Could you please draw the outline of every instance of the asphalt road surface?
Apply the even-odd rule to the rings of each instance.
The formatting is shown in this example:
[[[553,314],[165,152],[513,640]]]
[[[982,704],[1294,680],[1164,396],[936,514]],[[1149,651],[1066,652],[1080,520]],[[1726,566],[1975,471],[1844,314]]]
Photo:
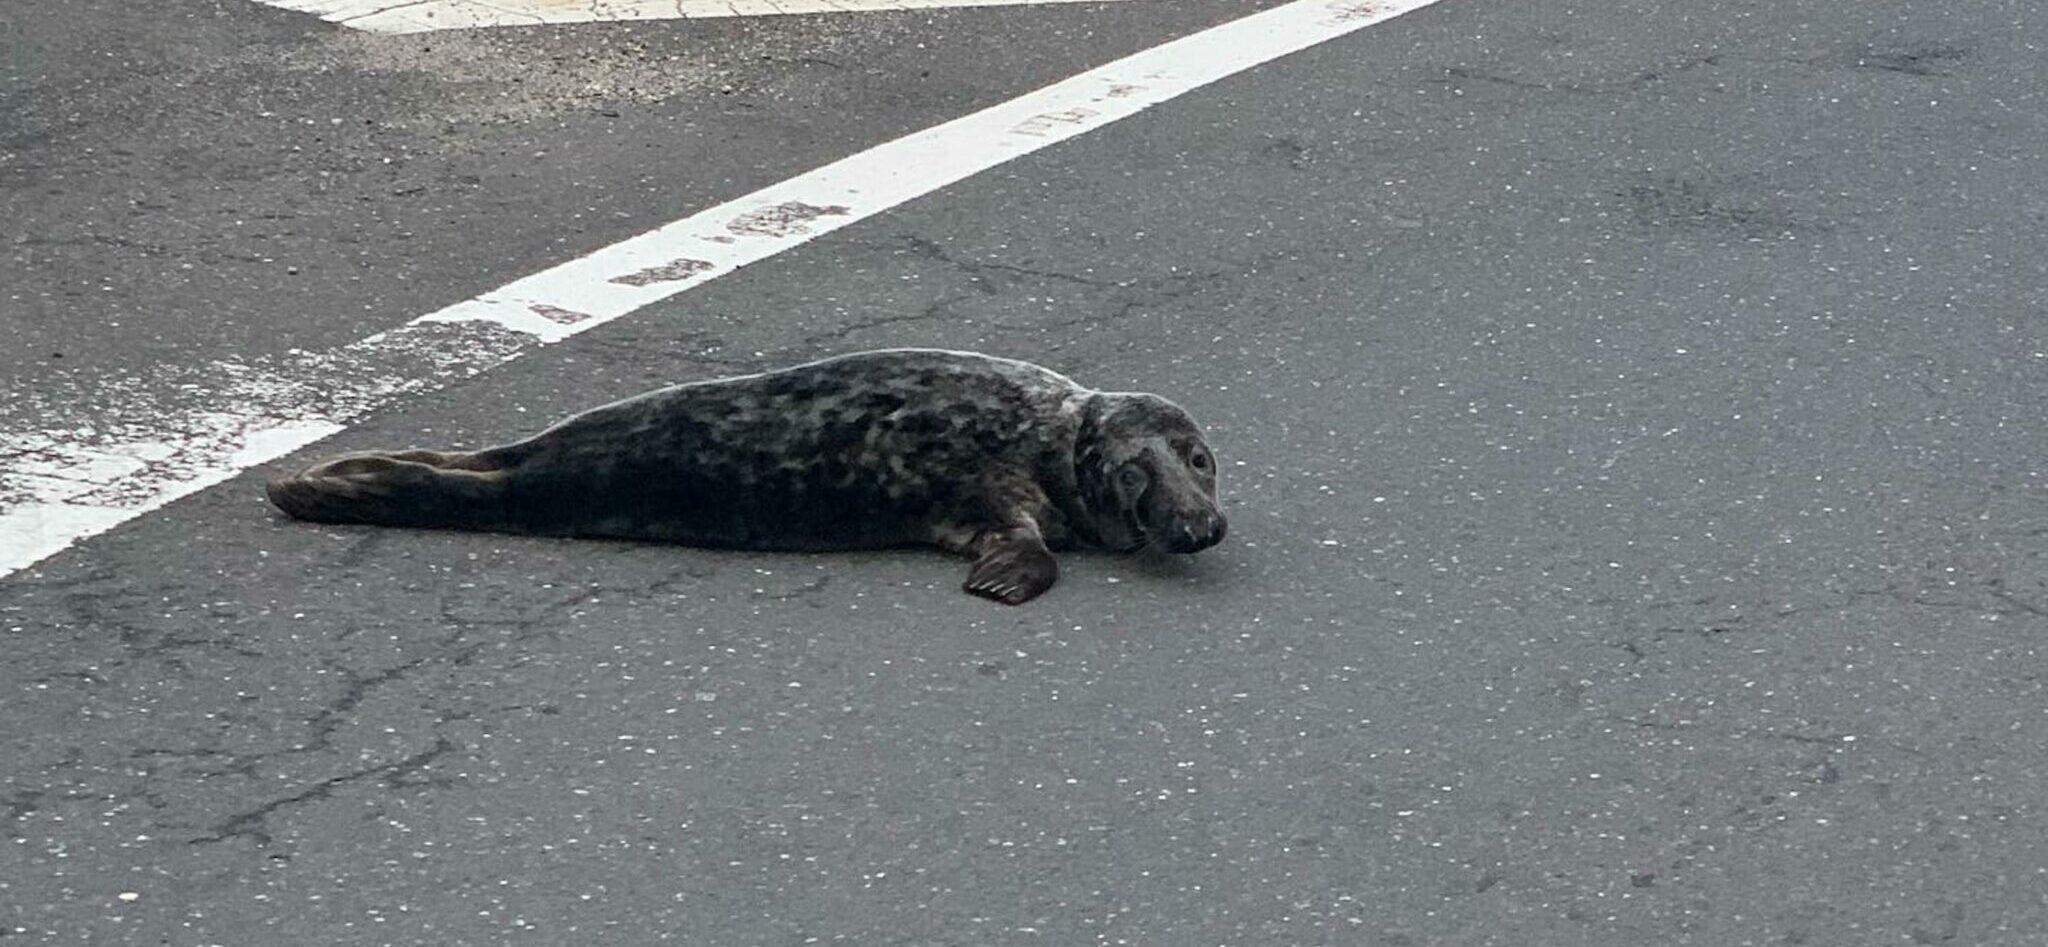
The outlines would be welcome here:
[[[1063,582],[1038,603],[1011,610],[959,594],[964,565],[937,554],[775,555],[288,523],[260,499],[261,467],[0,581],[0,942],[119,944],[1303,945],[2038,944],[2048,940],[2048,528],[2040,448],[2048,441],[2048,12],[2035,2],[1445,0],[999,167],[466,382],[384,409],[315,449],[485,445],[648,387],[887,345],[945,345],[1034,359],[1096,386],[1161,391],[1201,417],[1223,462],[1230,540],[1192,560],[1067,556]],[[231,0],[50,5],[0,4],[0,234],[9,422],[173,363],[343,343],[711,203],[1263,4],[1155,2],[372,38]]]

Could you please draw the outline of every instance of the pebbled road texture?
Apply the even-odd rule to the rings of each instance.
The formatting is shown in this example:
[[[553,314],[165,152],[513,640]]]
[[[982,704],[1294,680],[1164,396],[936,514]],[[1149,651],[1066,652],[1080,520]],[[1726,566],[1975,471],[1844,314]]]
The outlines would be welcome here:
[[[327,447],[486,444],[645,387],[884,344],[940,344],[1031,357],[1093,384],[1168,392],[1203,417],[1226,468],[1231,540],[1191,561],[1068,557],[1064,581],[1038,605],[1006,610],[959,594],[963,565],[938,555],[781,556],[285,524],[262,504],[254,475],[184,501],[1,585],[0,928],[24,943],[1357,944],[2032,944],[2048,926],[2048,717],[2043,418],[2048,24],[2029,3],[1447,1],[968,181],[347,432]]]

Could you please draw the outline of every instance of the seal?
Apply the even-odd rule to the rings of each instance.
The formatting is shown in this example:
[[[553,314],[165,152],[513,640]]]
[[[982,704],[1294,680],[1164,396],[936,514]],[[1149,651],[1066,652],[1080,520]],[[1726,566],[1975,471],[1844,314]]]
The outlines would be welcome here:
[[[267,485],[270,502],[295,518],[316,521],[623,539],[754,550],[825,551],[932,545],[973,559],[964,591],[1013,605],[1038,597],[1058,579],[1054,549],[1096,548],[1129,553],[1150,547],[1191,554],[1219,543],[1228,527],[1218,504],[1218,464],[1189,413],[1157,394],[1092,390],[1038,365],[980,354],[932,349],[893,349],[844,355],[773,371],[667,387],[589,410],[521,441],[473,452],[417,450],[347,454]]]

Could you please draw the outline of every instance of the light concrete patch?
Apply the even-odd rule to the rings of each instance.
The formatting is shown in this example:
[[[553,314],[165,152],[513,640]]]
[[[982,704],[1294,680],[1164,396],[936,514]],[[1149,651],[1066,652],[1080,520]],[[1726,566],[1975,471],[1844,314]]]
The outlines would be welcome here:
[[[414,33],[440,30],[611,21],[899,11],[956,7],[1025,5],[1085,2],[1122,2],[1118,0],[489,0],[413,0],[255,0],[270,5],[307,13],[356,29],[382,33]]]

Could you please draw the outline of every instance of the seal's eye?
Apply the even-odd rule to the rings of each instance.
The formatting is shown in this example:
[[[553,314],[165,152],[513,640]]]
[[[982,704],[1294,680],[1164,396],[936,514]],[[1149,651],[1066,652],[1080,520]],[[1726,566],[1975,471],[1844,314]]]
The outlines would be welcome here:
[[[1211,468],[1212,461],[1209,455],[1205,452],[1198,450],[1191,455],[1189,462],[1194,469],[1201,472],[1208,472]]]

